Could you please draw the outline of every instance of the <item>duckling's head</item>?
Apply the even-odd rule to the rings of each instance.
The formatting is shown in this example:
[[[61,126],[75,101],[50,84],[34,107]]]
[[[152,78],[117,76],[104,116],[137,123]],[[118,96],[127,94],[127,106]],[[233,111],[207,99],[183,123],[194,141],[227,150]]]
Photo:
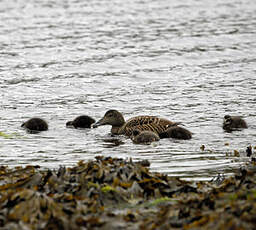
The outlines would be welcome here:
[[[134,137],[140,134],[142,132],[138,129],[136,129],[132,131],[132,136],[134,136]]]
[[[67,128],[68,127],[72,127],[73,125],[73,121],[69,121],[67,122],[66,123]]]
[[[125,122],[125,121],[122,114],[119,111],[115,110],[108,110],[105,114],[103,118],[96,122],[93,126],[93,128],[95,128],[99,126],[106,125],[110,125],[115,127],[119,127],[123,125]]]
[[[224,130],[228,131],[226,132],[230,132],[232,131],[233,121],[232,117],[229,115],[225,115],[223,121],[223,126],[222,126]]]
[[[225,125],[226,126],[231,124],[232,122],[232,117],[229,115],[225,115],[224,118],[223,125]]]
[[[229,115],[225,115],[224,118],[226,120],[231,118],[231,116]]]
[[[139,143],[138,137],[141,132],[139,129],[136,129],[132,131],[131,140],[135,143]]]

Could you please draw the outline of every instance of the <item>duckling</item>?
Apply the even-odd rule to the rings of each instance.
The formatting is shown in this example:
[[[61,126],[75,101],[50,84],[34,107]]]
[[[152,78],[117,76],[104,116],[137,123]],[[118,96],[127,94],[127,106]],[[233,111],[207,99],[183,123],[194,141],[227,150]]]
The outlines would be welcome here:
[[[69,121],[66,123],[66,127],[83,128],[91,128],[91,126],[94,122],[95,124],[95,120],[89,116],[85,115],[83,115],[76,117],[73,121]]]
[[[187,140],[192,138],[192,133],[188,130],[182,127],[175,125],[177,126],[172,126],[168,128],[165,132],[159,134],[159,136],[161,139],[164,138],[169,138],[182,139]]]
[[[239,116],[234,116],[226,115],[224,116],[223,125],[223,129],[227,131],[232,131],[236,129],[244,128],[248,128],[246,121],[244,120]]]
[[[22,124],[21,127],[23,127],[27,129],[28,131],[33,132],[44,131],[48,130],[48,125],[46,121],[40,118],[34,117],[36,118],[32,118]]]
[[[112,126],[111,133],[115,135],[122,135],[131,136],[134,129],[142,130],[147,130],[152,131],[158,134],[163,132],[170,126],[176,125],[179,124],[168,120],[163,118],[161,118],[154,116],[138,116],[128,119],[126,122],[123,116],[119,111],[115,110],[108,110],[105,114],[103,118],[96,122],[93,126],[93,128],[104,125],[110,125]]]
[[[158,134],[154,132],[146,130],[142,131],[138,129],[134,129],[136,130],[133,130],[132,134],[131,139],[133,142],[133,143],[138,144],[150,144],[152,142],[159,141],[160,139]]]

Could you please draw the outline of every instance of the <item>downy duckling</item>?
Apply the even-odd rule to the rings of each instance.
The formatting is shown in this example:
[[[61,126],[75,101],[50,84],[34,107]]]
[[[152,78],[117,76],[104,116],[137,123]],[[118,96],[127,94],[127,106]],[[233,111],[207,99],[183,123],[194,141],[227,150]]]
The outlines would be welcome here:
[[[133,143],[140,144],[150,144],[152,142],[159,141],[160,139],[158,135],[154,132],[146,130],[142,131],[138,129],[134,129],[131,138],[133,142]]]
[[[161,139],[164,138],[169,138],[182,139],[187,140],[192,138],[192,133],[188,130],[182,127],[175,125],[177,126],[172,126],[168,128],[165,132],[159,134],[159,135]]]
[[[73,121],[69,121],[66,123],[66,127],[83,128],[91,128],[91,126],[94,122],[95,124],[95,120],[89,116],[85,115],[83,115],[76,117]]]
[[[22,124],[21,127],[25,128],[29,131],[33,133],[34,132],[44,131],[48,130],[48,125],[46,121],[40,118],[34,117],[36,118],[32,118]]]
[[[238,129],[244,128],[248,128],[247,123],[239,116],[234,116],[226,115],[224,116],[223,125],[223,129],[227,131],[232,131]]]

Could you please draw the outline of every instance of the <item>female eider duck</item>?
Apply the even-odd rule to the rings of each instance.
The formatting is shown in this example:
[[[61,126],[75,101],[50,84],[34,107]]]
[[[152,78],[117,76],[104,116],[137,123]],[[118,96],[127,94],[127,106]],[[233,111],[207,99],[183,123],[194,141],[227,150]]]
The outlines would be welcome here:
[[[139,144],[150,144],[152,142],[159,141],[160,139],[159,135],[154,132],[147,130],[142,131],[137,129],[135,129],[135,131],[134,129],[132,133],[131,140],[134,142],[132,143]]]
[[[48,130],[48,125],[46,121],[40,118],[34,117],[36,118],[32,118],[22,124],[21,127],[26,128],[28,131],[33,133],[34,132],[44,131]]]
[[[82,115],[77,117],[72,121],[68,121],[66,124],[67,127],[82,128],[91,128],[91,126],[94,122],[95,124],[95,120],[89,116],[85,115]]]
[[[163,118],[161,118],[154,116],[138,116],[131,118],[125,122],[123,115],[118,111],[116,110],[110,110],[105,113],[104,117],[94,124],[93,127],[95,128],[99,126],[106,125],[110,125],[112,126],[111,133],[115,135],[121,135],[123,134],[127,136],[131,136],[134,129],[142,130],[148,130],[156,133],[159,134],[165,131],[168,127],[177,125],[178,123],[173,122]]]
[[[188,130],[182,127],[178,126],[172,126],[168,128],[164,132],[159,134],[160,138],[171,138],[187,140],[192,138],[192,133]]]
[[[234,116],[226,115],[224,116],[223,125],[223,129],[227,131],[232,131],[236,129],[247,128],[248,128],[247,123],[239,116]]]

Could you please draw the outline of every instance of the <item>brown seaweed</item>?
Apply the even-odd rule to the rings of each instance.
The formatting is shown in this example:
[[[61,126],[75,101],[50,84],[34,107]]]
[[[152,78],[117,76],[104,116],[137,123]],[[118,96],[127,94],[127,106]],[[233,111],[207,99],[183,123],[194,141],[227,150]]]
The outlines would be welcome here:
[[[149,161],[135,162],[131,160],[125,160],[117,158],[98,156],[94,160],[86,162],[80,161],[76,166],[68,168],[61,167],[57,170],[46,169],[34,166],[11,168],[4,166],[0,166],[0,229],[113,229],[197,229],[253,229],[256,221],[256,182],[255,165],[254,161],[246,168],[242,168],[232,177],[227,178],[223,175],[219,175],[210,182],[188,182],[159,173],[149,171]]]

